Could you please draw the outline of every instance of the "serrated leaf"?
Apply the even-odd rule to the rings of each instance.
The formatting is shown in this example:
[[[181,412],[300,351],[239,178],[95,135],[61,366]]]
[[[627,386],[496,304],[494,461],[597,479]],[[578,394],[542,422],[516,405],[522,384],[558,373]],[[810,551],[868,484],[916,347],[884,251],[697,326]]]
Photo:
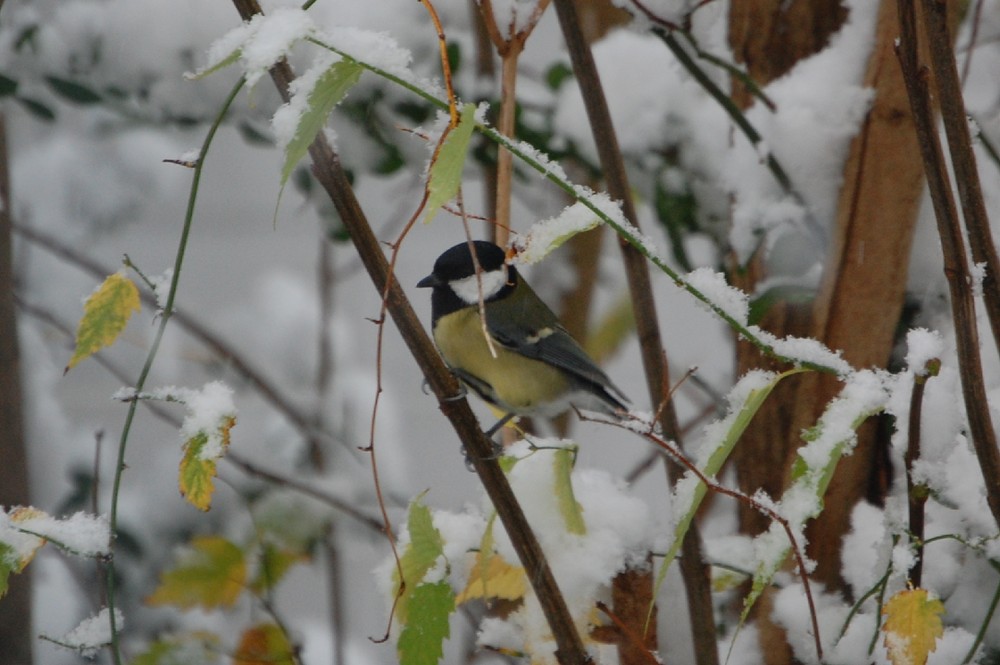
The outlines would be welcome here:
[[[277,625],[270,623],[264,623],[252,627],[243,632],[233,658],[233,665],[295,665],[294,649],[283,630]]]
[[[462,108],[458,125],[448,131],[436,156],[430,166],[427,189],[428,193],[424,222],[429,223],[441,207],[454,198],[459,190],[469,143],[475,126],[476,105],[467,104]]]
[[[895,665],[923,665],[927,662],[929,654],[935,650],[937,641],[944,634],[940,616],[944,611],[943,603],[939,599],[931,598],[926,590],[918,588],[899,591],[884,605],[883,614],[886,618],[881,629],[884,635],[883,639],[889,659]]]
[[[580,504],[576,501],[573,489],[571,475],[576,451],[566,448],[561,448],[553,455],[553,465],[554,489],[560,513],[563,519],[567,533],[578,535],[584,535],[587,531]]]
[[[476,556],[466,587],[455,599],[456,606],[474,599],[496,598],[506,600],[518,600],[524,597],[526,590],[526,581],[525,572],[522,567],[510,564],[501,555],[494,553],[485,554],[481,550]]]
[[[429,570],[436,564],[439,557],[443,555],[443,541],[440,534],[434,526],[430,510],[420,502],[419,498],[410,503],[407,526],[410,541],[400,560],[405,591],[397,604],[397,613],[401,621],[405,623],[408,619],[408,610],[413,593]]]
[[[443,654],[443,642],[449,635],[449,618],[455,607],[454,593],[447,582],[442,581],[437,583],[419,585],[411,595],[411,602],[415,610],[401,631],[397,646],[400,665],[437,665]]]
[[[84,304],[84,314],[77,328],[75,351],[66,368],[67,372],[78,363],[104,347],[111,345],[125,328],[132,314],[140,310],[140,302],[138,289],[132,281],[119,272],[107,277],[98,289],[88,297]]]
[[[102,96],[89,88],[76,82],[52,76],[46,76],[45,80],[55,93],[67,100],[74,103],[81,104],[94,104],[102,101]]]
[[[298,162],[306,155],[309,147],[325,124],[330,113],[337,103],[341,101],[350,89],[358,80],[363,70],[359,64],[346,60],[341,60],[332,64],[317,80],[315,86],[307,93],[307,104],[298,121],[294,136],[285,149],[285,159],[281,174],[281,185],[284,186]]]
[[[162,574],[160,584],[146,602],[152,605],[171,605],[185,610],[198,606],[207,609],[232,607],[246,586],[246,562],[242,549],[226,539],[215,535],[193,538],[188,549],[180,557],[176,566]]]
[[[178,480],[179,489],[183,497],[190,503],[200,510],[205,511],[209,510],[214,489],[213,479],[216,475],[216,461],[219,457],[206,457],[205,452],[210,440],[208,432],[201,430],[184,442],[183,447],[184,452],[180,464]],[[223,451],[228,447],[230,439],[230,431],[235,424],[235,418],[230,416],[225,418],[217,429],[217,433],[221,438]]]

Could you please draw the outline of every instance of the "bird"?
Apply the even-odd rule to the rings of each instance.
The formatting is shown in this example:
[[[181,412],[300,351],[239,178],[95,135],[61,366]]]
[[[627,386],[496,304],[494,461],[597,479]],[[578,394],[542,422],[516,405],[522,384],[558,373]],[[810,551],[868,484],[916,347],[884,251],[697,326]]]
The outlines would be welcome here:
[[[505,415],[486,435],[491,435],[515,416],[551,418],[571,409],[584,410],[619,416],[627,412],[628,399],[561,324],[555,314],[533,290],[513,265],[507,264],[505,251],[495,243],[477,240],[462,242],[446,250],[435,261],[432,272],[417,283],[418,288],[431,288],[432,332],[435,343],[445,362],[462,383]],[[485,314],[485,334],[479,307],[481,297]]]

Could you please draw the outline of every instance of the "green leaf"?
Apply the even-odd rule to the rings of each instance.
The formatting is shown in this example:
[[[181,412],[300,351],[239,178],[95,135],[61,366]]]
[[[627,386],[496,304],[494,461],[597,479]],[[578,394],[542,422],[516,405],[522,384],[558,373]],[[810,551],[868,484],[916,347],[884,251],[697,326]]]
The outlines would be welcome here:
[[[553,462],[554,488],[560,512],[565,524],[567,532],[576,535],[584,535],[587,531],[580,504],[575,499],[571,476],[576,451],[568,448],[561,448],[555,451]]]
[[[411,618],[402,629],[397,645],[400,665],[437,665],[443,654],[443,642],[449,635],[449,618],[455,607],[454,594],[449,584],[444,581],[431,584],[420,584],[411,595],[411,602],[415,611],[411,612]]]
[[[127,324],[132,314],[140,309],[140,303],[138,290],[132,281],[119,272],[109,276],[96,291],[89,296],[84,304],[84,314],[78,326],[76,334],[76,347],[73,355],[65,369],[66,372],[81,361],[101,349],[114,343]]]
[[[233,606],[246,586],[246,562],[242,550],[230,541],[218,536],[202,536],[191,540],[190,549],[181,555],[176,566],[162,574],[160,584],[146,602],[152,605],[171,605],[185,610],[198,606],[208,610]]]
[[[407,527],[410,541],[400,560],[405,590],[397,605],[397,612],[401,621],[406,622],[408,618],[408,611],[413,594],[425,575],[436,563],[439,557],[443,555],[443,541],[439,531],[434,527],[430,510],[421,503],[419,497],[410,504]]]
[[[466,104],[462,109],[458,125],[450,129],[443,138],[443,142],[431,164],[428,180],[428,197],[424,222],[429,223],[441,207],[457,196],[460,185],[469,143],[475,126],[476,105]]]
[[[317,80],[315,85],[307,94],[307,106],[301,115],[293,138],[285,148],[285,159],[281,174],[281,185],[284,186],[296,165],[307,153],[309,147],[325,124],[330,113],[359,79],[364,68],[352,61],[342,60],[331,65]]]
[[[74,103],[87,105],[101,102],[103,98],[100,94],[85,86],[76,82],[52,76],[46,76],[45,80],[53,90],[57,94],[67,100]]]
[[[707,477],[712,478],[718,473],[753,418],[778,383],[785,378],[808,370],[797,368],[775,375],[764,387],[751,390],[745,399],[738,412],[732,413],[727,417],[730,423],[725,435],[715,448],[701,471]],[[657,593],[666,577],[667,570],[679,551],[682,542],[699,507],[707,492],[707,488],[703,483],[699,482],[692,493],[691,500],[675,529],[673,543],[665,555],[656,578],[655,587]]]
[[[17,81],[2,74],[0,74],[0,98],[10,96],[15,94],[19,85]]]
[[[224,58],[215,64],[204,69],[200,69],[189,77],[193,80],[199,80],[208,76],[237,62],[241,56],[242,48],[236,48]]]

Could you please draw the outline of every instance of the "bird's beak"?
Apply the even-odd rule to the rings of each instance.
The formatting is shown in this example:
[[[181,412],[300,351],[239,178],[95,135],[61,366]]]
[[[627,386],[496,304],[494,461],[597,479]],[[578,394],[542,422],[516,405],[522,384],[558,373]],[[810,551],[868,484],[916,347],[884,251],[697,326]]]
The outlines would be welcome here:
[[[444,283],[438,276],[432,273],[419,281],[416,285],[419,288],[424,288],[435,287],[443,285]]]

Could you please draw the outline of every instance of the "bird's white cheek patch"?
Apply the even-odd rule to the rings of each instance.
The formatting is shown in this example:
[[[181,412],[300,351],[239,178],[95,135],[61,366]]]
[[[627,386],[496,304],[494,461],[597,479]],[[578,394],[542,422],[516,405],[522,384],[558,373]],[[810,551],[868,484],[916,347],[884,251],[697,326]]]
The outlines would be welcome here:
[[[479,303],[480,283],[475,274],[471,276],[449,282],[449,286],[458,297],[468,304],[474,304]],[[505,265],[502,269],[481,273],[481,285],[483,301],[495,295],[504,287],[507,281],[507,270]]]

